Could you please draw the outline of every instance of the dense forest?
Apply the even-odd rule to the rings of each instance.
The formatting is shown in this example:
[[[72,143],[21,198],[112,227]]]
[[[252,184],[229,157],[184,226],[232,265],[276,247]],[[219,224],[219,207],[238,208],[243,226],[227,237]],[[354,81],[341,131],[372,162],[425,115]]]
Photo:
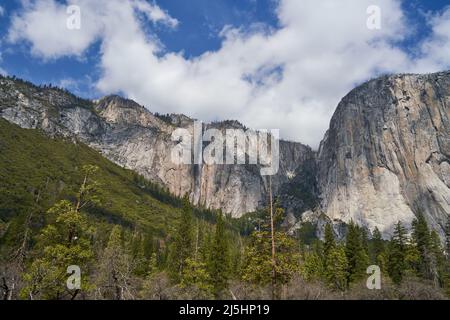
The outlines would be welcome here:
[[[326,225],[323,240],[316,238],[316,226],[306,222],[293,234],[288,234],[283,225],[284,212],[275,199],[264,209],[235,220],[219,212],[192,206],[187,199],[174,197],[166,189],[112,163],[80,142],[49,138],[36,130],[25,130],[0,119],[0,298],[5,299],[242,299],[444,299],[450,296],[450,220],[446,228],[446,243],[430,228],[422,215],[418,215],[409,233],[401,223],[396,224],[394,234],[390,240],[383,240],[378,229],[370,232],[353,223],[347,224],[346,239],[338,239],[331,225]],[[372,290],[367,287],[367,267],[377,265],[381,271],[381,288]],[[70,282],[73,266],[80,267],[80,283]]]

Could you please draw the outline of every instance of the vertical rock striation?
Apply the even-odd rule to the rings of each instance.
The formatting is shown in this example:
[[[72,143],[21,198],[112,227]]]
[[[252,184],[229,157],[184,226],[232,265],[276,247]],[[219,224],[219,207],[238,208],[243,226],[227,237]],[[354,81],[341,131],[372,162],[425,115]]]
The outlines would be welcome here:
[[[333,220],[348,222],[352,220],[371,229],[377,227],[386,235],[391,234],[394,224],[399,221],[409,225],[419,211],[424,214],[430,225],[442,235],[445,222],[450,212],[450,71],[427,75],[404,75],[388,76],[369,81],[350,92],[340,103],[331,121],[330,127],[320,146],[317,158],[318,168],[318,183],[320,191],[320,210]]]

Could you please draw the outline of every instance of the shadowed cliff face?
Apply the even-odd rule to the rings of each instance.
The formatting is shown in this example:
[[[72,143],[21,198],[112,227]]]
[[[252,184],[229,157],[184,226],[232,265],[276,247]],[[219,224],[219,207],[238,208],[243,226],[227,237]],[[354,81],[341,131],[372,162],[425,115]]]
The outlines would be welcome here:
[[[353,90],[340,103],[331,121],[330,128],[321,144],[317,159],[321,209],[331,220],[348,222],[352,220],[371,229],[377,227],[386,235],[390,234],[395,223],[399,221],[409,225],[417,213],[422,212],[432,227],[442,235],[445,222],[450,212],[450,71],[428,75],[404,75],[384,77],[371,81]]]
[[[176,165],[171,160],[171,152],[176,143],[171,140],[171,133],[180,126],[193,133],[194,120],[182,115],[157,116],[132,101],[115,96],[110,96],[94,102],[79,99],[58,89],[43,89],[8,79],[1,79],[0,104],[0,116],[25,128],[42,129],[50,135],[62,135],[77,139],[102,153],[105,157],[126,168],[134,170],[148,178],[165,186],[174,194],[180,196],[187,194],[192,203],[214,209],[220,209],[237,217],[247,212],[251,212],[267,204],[267,179],[260,175],[260,165]],[[289,182],[290,173],[297,172],[304,162],[314,158],[314,154],[310,148],[299,143],[280,141],[280,170],[272,179],[274,193],[277,194],[281,186]],[[236,120],[204,125],[220,129],[243,128]],[[301,206],[302,211],[309,208]]]

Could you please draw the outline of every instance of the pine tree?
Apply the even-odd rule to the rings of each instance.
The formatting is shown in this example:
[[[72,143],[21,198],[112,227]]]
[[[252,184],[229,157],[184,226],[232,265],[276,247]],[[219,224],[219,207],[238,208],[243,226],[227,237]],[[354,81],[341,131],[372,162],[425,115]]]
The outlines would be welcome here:
[[[194,245],[192,208],[186,195],[183,200],[183,206],[182,215],[177,230],[174,241],[171,246],[169,251],[169,269],[171,277],[174,281],[178,282],[183,274],[183,270],[186,264],[186,260],[191,257],[192,257],[194,249]]]
[[[331,248],[325,258],[325,277],[327,284],[333,288],[343,291],[347,288],[348,271],[348,263],[346,254],[345,249],[341,246],[337,246]]]
[[[26,285],[22,293],[23,297],[31,299],[37,298],[42,299],[64,299],[68,298],[73,299],[79,294],[80,290],[67,290],[66,281],[68,277],[67,268],[72,265],[79,266],[81,271],[87,274],[88,266],[93,256],[92,245],[89,239],[92,232],[88,227],[86,219],[84,215],[76,211],[73,205],[67,201],[61,201],[48,210],[48,217],[52,222],[45,227],[39,237],[37,246],[40,248],[40,257],[33,262],[24,277]],[[87,277],[81,277],[81,290],[87,290],[89,286],[87,281]]]
[[[325,227],[324,243],[323,248],[323,263],[324,269],[323,271],[326,282],[330,287],[340,290],[345,290],[347,283],[347,279],[348,275],[347,271],[348,267],[348,263],[346,255],[345,250],[342,246],[337,246],[336,243],[331,225],[327,224]]]
[[[394,233],[389,245],[388,268],[388,272],[390,277],[394,283],[399,284],[402,280],[404,275],[407,268],[406,262],[405,262],[407,246],[406,239],[406,230],[399,221],[395,227]]]
[[[431,242],[430,231],[427,223],[422,213],[419,213],[415,219],[412,224],[413,229],[412,238],[417,250],[419,254],[418,268],[418,272],[423,278],[428,279],[433,279],[434,277],[436,267],[434,259],[432,255],[431,248]]]
[[[185,265],[181,278],[180,287],[190,290],[190,297],[198,299],[207,299],[212,297],[212,293],[214,292],[214,288],[211,284],[212,282],[205,263],[200,261],[197,261],[191,258],[186,258]]]
[[[82,167],[83,179],[74,204],[65,200],[59,202],[49,209],[46,216],[48,224],[42,231],[37,240],[39,258],[35,259],[24,276],[25,286],[21,293],[22,297],[32,299],[36,298],[43,299],[75,299],[81,291],[87,291],[90,287],[87,277],[82,275],[80,288],[69,290],[66,281],[68,277],[67,270],[68,266],[78,266],[85,276],[88,272],[89,264],[93,257],[93,250],[91,241],[92,229],[88,227],[87,219],[82,210],[93,204],[98,203],[97,192],[100,185],[93,178],[99,167],[89,165]]]
[[[147,272],[148,263],[147,259],[145,255],[145,246],[144,237],[139,233],[135,232],[132,236],[129,246],[130,246],[130,255],[133,260],[133,266],[134,270],[133,271],[136,275],[140,276],[144,276]]]
[[[304,253],[303,262],[300,268],[300,271],[305,280],[310,281],[316,281],[321,280],[324,276],[325,272],[324,268],[324,264],[319,254],[314,251]]]
[[[272,265],[271,258],[272,254],[271,247],[271,237],[269,231],[264,230],[253,232],[250,238],[250,243],[245,250],[244,263],[242,273],[242,279],[247,282],[264,286],[268,285],[272,283]],[[277,261],[276,277],[276,281],[279,286],[288,283],[294,274],[299,271],[299,259],[298,248],[295,240],[281,231],[275,232],[275,241],[277,245],[277,253],[276,257]]]
[[[385,242],[382,238],[382,237],[381,233],[377,227],[376,227],[373,232],[371,252],[371,256],[372,262],[379,266],[382,270],[385,270],[386,264],[386,253]]]
[[[219,214],[217,220],[216,229],[208,263],[208,267],[211,278],[211,282],[214,289],[214,294],[216,298],[220,297],[221,293],[227,288],[228,284],[230,264],[229,248],[228,239],[225,230],[224,222],[221,214]]]
[[[113,228],[110,234],[109,240],[100,260],[97,284],[101,291],[103,298],[118,300],[123,300],[132,297],[130,285],[133,270],[132,259],[124,248],[122,236],[122,231],[120,227],[116,225]]]
[[[431,267],[432,265],[431,272],[431,280],[433,280],[436,287],[440,286],[443,287],[445,286],[446,272],[446,258],[444,254],[444,251],[441,244],[441,240],[437,232],[433,230],[430,235],[430,248],[432,260]]]
[[[324,234],[324,256],[326,257],[336,246],[336,244],[332,227],[329,223],[327,225],[326,223]]]
[[[347,235],[346,240],[345,250],[348,263],[348,282],[350,283],[359,280],[365,276],[367,268],[369,265],[369,258],[365,248],[364,248],[361,229],[352,221],[351,221],[348,227],[348,231]]]

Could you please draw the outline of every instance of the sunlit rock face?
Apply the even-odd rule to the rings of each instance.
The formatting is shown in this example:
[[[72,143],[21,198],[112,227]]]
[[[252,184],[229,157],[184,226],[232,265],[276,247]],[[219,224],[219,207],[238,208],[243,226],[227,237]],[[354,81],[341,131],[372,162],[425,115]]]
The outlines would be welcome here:
[[[158,116],[131,100],[124,99],[118,96],[109,96],[97,101],[82,100],[61,90],[36,87],[28,83],[2,78],[0,96],[0,116],[24,128],[41,129],[51,136],[63,136],[84,142],[114,162],[126,168],[134,170],[147,178],[168,188],[174,195],[181,196],[188,195],[192,203],[213,209],[219,209],[237,218],[247,212],[252,212],[268,204],[268,179],[260,174],[261,165],[212,165],[198,164],[176,165],[171,159],[171,152],[176,143],[172,139],[172,132],[178,128],[185,128],[193,135],[194,120],[182,115]],[[280,141],[280,167],[278,173],[272,177],[273,191],[276,195],[284,184],[289,183],[292,174],[298,171],[306,160],[314,159],[314,153],[310,148],[299,143]],[[245,129],[236,120],[203,125],[203,129],[216,128],[222,131],[229,129]]]
[[[441,234],[450,210],[450,71],[428,75],[399,75],[379,78],[368,82],[351,91],[340,103],[331,121],[330,127],[320,147],[317,158],[318,170],[317,176],[320,193],[320,211],[325,213],[331,220],[348,222],[352,220],[371,229],[378,227],[386,237],[391,234],[394,224],[400,221],[409,226],[417,213],[422,212],[431,226]]]
[[[445,222],[450,212],[450,71],[427,75],[399,75],[382,77],[368,82],[356,88],[343,98],[331,120],[330,126],[317,153],[301,143],[280,141],[280,164],[278,173],[272,177],[273,195],[286,210],[286,227],[293,229],[298,228],[303,220],[317,224],[319,233],[326,222],[334,222],[336,233],[342,237],[345,233],[345,223],[353,221],[372,230],[376,227],[387,237],[391,235],[394,224],[399,221],[408,226],[419,212],[423,213],[431,226],[442,235]],[[219,209],[236,217],[268,205],[268,178],[261,175],[261,165],[216,165],[196,164],[177,165],[170,159],[175,142],[171,139],[174,129],[183,128],[194,134],[194,120],[184,115],[157,116],[135,102],[116,96],[109,96],[97,101],[83,100],[60,90],[36,87],[30,84],[0,77],[0,116],[24,128],[40,129],[52,136],[64,136],[76,141],[81,141],[102,153],[105,157],[126,168],[131,169],[166,187],[177,196],[188,195],[192,203],[213,209]],[[203,129],[244,129],[238,121],[226,121],[203,125]]]

